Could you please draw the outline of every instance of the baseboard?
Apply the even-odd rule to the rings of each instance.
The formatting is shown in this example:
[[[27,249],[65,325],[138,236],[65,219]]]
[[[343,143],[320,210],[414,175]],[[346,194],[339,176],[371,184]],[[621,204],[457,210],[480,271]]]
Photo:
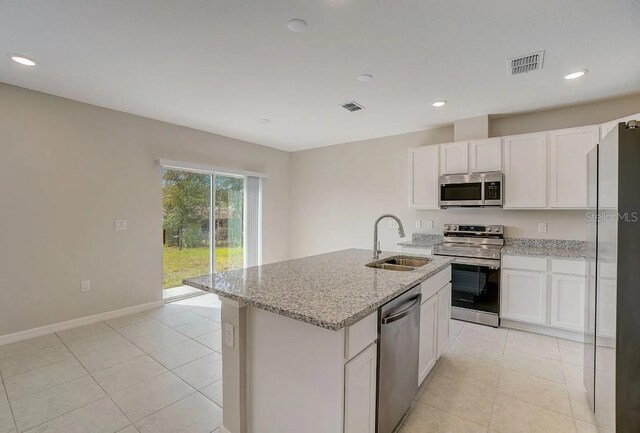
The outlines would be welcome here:
[[[531,332],[550,336],[575,341],[580,342],[584,342],[584,336],[582,333],[539,325],[532,324],[505,319],[501,319],[500,324],[501,327]]]
[[[0,336],[0,345],[3,345],[45,335],[60,331],[111,319],[155,308],[161,307],[165,303],[163,299],[153,302],[120,309],[83,317],[40,327]]]

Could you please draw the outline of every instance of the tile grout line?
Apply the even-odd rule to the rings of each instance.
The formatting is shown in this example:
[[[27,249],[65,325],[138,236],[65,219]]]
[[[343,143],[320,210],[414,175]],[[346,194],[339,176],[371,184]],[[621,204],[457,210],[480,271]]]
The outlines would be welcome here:
[[[502,374],[504,355],[507,349],[508,340],[511,330],[507,330],[507,338],[505,339],[505,343],[500,362],[500,366],[498,372],[498,379],[496,385],[496,389],[493,396],[490,413],[489,420],[489,424],[487,427],[487,431],[491,426],[491,424],[497,396],[498,396],[500,383],[500,378]]]
[[[59,418],[70,413],[74,411],[85,407],[100,400],[105,397],[101,397],[97,399],[65,412],[41,423],[30,427],[28,430],[31,430],[42,425]],[[89,376],[95,381],[98,386],[100,386],[86,369],[69,349],[66,345],[54,331],[53,335],[55,335],[65,347],[72,355]],[[63,385],[76,380],[83,378],[84,376],[69,380],[58,385],[57,386]],[[106,397],[109,397],[107,393],[100,387],[104,392]],[[44,391],[54,388],[56,386],[45,389]],[[17,422],[16,424],[16,431],[21,432],[17,427]],[[37,393],[30,395],[35,395],[39,393]],[[14,420],[15,423],[15,417]]]
[[[80,361],[73,352],[71,352],[64,341],[60,340],[67,348],[72,354],[77,361],[87,373],[100,388],[106,396],[123,415],[132,426],[133,424],[129,418],[124,412],[116,403],[106,391],[102,386],[88,370],[84,367]],[[101,399],[97,399],[78,408],[74,409],[75,410],[79,409],[95,402]],[[69,411],[64,414],[59,416],[62,416],[73,411]],[[56,417],[52,419],[56,419],[60,417]],[[105,323],[105,325],[111,327]],[[50,420],[45,422],[52,421]],[[39,424],[41,425],[45,423]],[[60,339],[57,335],[56,336]]]
[[[197,389],[189,384],[176,374],[170,369],[163,365],[158,361],[149,355],[149,353],[138,347],[145,355],[143,356],[148,356],[156,362],[158,362],[161,366],[167,370],[167,373],[171,374],[181,381],[186,385],[195,391],[180,399],[161,408],[147,415],[136,422],[139,422],[159,412],[164,409],[197,393],[201,395],[209,401],[211,400],[203,394]],[[129,418],[119,406],[113,400],[109,394],[105,392],[107,395],[113,402],[123,414],[131,423],[132,426],[137,429],[134,422],[132,422]],[[188,336],[184,336],[189,339],[184,341],[193,340],[195,343],[202,344],[197,342]],[[189,362],[191,362],[201,359],[211,354],[208,354],[201,357]],[[156,320],[157,322],[169,327],[170,328],[175,330],[174,328],[161,322]],[[121,335],[117,330],[113,328],[109,325],[105,323],[105,324],[113,329]],[[178,368],[189,363],[188,361],[187,363],[186,363],[174,368]],[[132,386],[122,389],[129,389],[130,387],[136,385],[130,385]],[[152,377],[158,377],[164,373],[160,373],[162,374]],[[167,347],[171,347],[176,345],[165,346]],[[217,404],[212,401],[213,404],[217,406]],[[135,345],[132,341],[131,344]],[[176,332],[180,332],[177,329]],[[213,351],[212,353],[218,353]],[[180,344],[179,342],[175,344]],[[98,383],[99,387],[101,385]],[[158,350],[165,349],[163,348]],[[123,338],[127,338],[123,336]],[[151,318],[154,320],[156,319]],[[205,347],[207,346],[202,345]]]
[[[4,385],[4,381],[2,372],[0,369],[0,382],[2,385],[2,392],[3,390],[7,399],[7,404],[9,408],[9,410],[11,414],[14,426],[16,432],[18,432],[17,421],[16,423],[15,417],[11,403],[11,401],[9,398],[8,393],[6,390],[6,386]]]

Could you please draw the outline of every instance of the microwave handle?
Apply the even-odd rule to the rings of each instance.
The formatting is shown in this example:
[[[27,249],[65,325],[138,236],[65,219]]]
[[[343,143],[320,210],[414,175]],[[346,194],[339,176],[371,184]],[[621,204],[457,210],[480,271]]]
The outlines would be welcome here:
[[[481,183],[481,204],[484,205],[485,203],[485,180],[486,179],[482,178]]]

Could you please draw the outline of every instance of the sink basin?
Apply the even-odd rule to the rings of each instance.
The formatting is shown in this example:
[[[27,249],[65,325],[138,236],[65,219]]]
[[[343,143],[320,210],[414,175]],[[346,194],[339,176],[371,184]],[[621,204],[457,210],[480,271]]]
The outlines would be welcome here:
[[[415,268],[423,266],[429,263],[429,259],[424,258],[408,257],[392,257],[384,261],[384,263],[395,265],[406,266],[414,267]]]
[[[429,263],[431,259],[417,257],[403,256],[393,256],[386,259],[366,264],[367,267],[396,271],[412,271]]]

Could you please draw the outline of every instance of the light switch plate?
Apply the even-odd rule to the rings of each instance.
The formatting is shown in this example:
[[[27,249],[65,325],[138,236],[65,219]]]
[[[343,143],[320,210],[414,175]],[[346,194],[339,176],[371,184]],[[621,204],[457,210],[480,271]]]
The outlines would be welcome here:
[[[434,221],[432,220],[427,220],[426,224],[426,228],[429,229],[433,229],[434,227]]]
[[[115,220],[115,230],[118,231],[127,230],[127,220]]]
[[[224,323],[224,331],[223,342],[225,346],[232,348],[234,347],[234,326],[228,323]]]
[[[547,233],[547,223],[538,223],[538,232],[541,233]]]
[[[416,229],[422,229],[423,225],[422,220],[416,220]]]

